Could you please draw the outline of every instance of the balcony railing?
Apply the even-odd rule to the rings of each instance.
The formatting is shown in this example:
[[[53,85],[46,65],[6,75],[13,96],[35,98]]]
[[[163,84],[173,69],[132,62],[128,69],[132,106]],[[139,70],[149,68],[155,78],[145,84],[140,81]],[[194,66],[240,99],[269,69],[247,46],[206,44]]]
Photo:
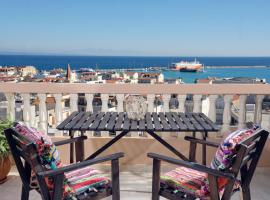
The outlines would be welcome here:
[[[262,123],[262,102],[265,96],[270,94],[270,85],[266,84],[189,84],[178,85],[168,84],[97,84],[71,83],[0,83],[0,91],[6,95],[7,102],[7,112],[12,121],[15,119],[15,95],[20,94],[23,100],[23,121],[27,124],[36,126],[47,133],[48,117],[48,113],[46,105],[46,98],[51,95],[55,100],[55,125],[59,124],[63,119],[63,108],[62,101],[63,95],[69,95],[70,101],[70,112],[78,111],[78,100],[79,94],[84,94],[86,102],[86,111],[93,111],[93,100],[95,94],[100,94],[101,106],[101,111],[108,112],[108,106],[109,96],[115,96],[117,101],[116,111],[120,112],[124,111],[124,100],[126,95],[135,94],[144,95],[147,99],[149,112],[155,111],[155,96],[160,96],[163,102],[162,111],[166,112],[170,111],[170,107],[169,103],[172,95],[176,96],[178,103],[178,107],[173,111],[186,112],[185,104],[187,96],[191,94],[193,103],[193,112],[206,112],[211,120],[216,121],[216,99],[222,97],[224,102],[223,121],[220,134],[227,133],[230,129],[231,117],[233,111],[237,112],[238,122],[238,127],[242,129],[245,125],[247,113],[246,107],[246,103],[248,95],[256,95],[255,104],[252,120],[257,123]],[[31,95],[36,95],[39,100],[39,114],[37,122],[35,124],[31,104]],[[238,105],[237,109],[232,109],[232,103],[234,95],[238,95]],[[265,128],[270,129],[270,117],[267,115],[268,122]],[[207,99],[207,104],[201,103]]]

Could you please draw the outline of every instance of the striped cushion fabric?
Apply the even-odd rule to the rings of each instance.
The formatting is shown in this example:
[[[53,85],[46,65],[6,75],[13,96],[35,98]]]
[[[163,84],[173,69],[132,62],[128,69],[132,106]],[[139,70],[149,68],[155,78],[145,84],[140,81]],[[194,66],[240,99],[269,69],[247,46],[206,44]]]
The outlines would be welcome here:
[[[209,192],[208,185],[207,174],[191,169],[183,167],[180,167],[168,172],[161,176],[161,185],[163,189],[165,188],[174,190],[175,193],[179,192],[178,191],[182,192],[199,197],[202,199],[207,197]]]
[[[110,179],[106,177],[106,175],[99,171],[91,168],[89,167],[84,167],[86,168],[76,170],[68,173],[65,173],[66,181],[67,186],[66,184],[64,198],[66,200],[82,199],[80,198],[86,196],[90,193],[96,193],[97,191],[106,190],[110,187],[110,183],[111,183]]]
[[[209,186],[208,175],[207,173],[199,172],[199,171],[188,168],[182,167],[180,167],[168,172],[161,176],[161,190],[166,190],[172,192],[177,195],[180,191],[181,192],[188,195],[193,196],[202,200],[209,200],[210,198],[209,193],[210,195],[210,190]],[[233,190],[235,191],[239,189],[240,187],[240,182],[236,180]],[[219,184],[219,193],[221,197],[224,191],[224,185]]]

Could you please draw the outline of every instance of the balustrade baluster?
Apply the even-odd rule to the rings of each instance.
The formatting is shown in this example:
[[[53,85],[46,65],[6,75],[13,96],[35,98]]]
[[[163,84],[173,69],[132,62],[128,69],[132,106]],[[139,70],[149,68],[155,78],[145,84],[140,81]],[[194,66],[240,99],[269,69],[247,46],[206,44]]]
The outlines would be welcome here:
[[[73,112],[78,111],[78,94],[70,94],[70,108],[71,112]]]
[[[93,112],[93,101],[94,95],[89,93],[87,93],[86,95],[85,93],[85,98],[87,103],[86,110],[86,111]]]
[[[39,102],[39,129],[43,131],[46,135],[47,133],[47,123],[48,125],[47,116],[46,99],[47,95],[45,94],[38,94]]]
[[[31,112],[30,98],[30,94],[28,93],[24,93],[22,94],[23,100],[23,120],[26,125],[30,126]]]
[[[202,110],[202,106],[201,108],[202,102],[202,95],[193,95],[193,104],[194,102],[193,111],[195,113],[200,113]]]
[[[187,95],[178,95],[177,99],[178,97],[178,112],[183,112],[184,114],[185,110],[185,104]]]
[[[224,104],[223,119],[223,123],[222,127],[221,132],[222,135],[227,134],[228,134],[230,130],[231,116],[231,108],[232,104],[231,106],[233,96],[231,95],[225,95],[224,98]]]
[[[124,110],[124,94],[118,94],[116,95],[117,103],[117,112],[123,112]]]
[[[55,94],[53,95],[55,99],[55,119],[56,123],[55,126],[59,125],[62,121],[63,117],[62,102],[62,94]],[[61,131],[57,131],[56,130],[57,134],[61,134]]]
[[[238,124],[238,128],[245,128],[246,124],[246,105],[247,95],[240,95],[239,98],[239,111]]]
[[[16,120],[15,119],[15,109],[16,105],[15,104],[15,100],[14,93],[7,93],[5,94],[6,98],[7,102],[8,102],[7,113],[7,118],[12,121]]]
[[[209,98],[209,108],[208,117],[214,122],[216,122],[216,101],[218,97],[218,95],[210,95]]]
[[[256,101],[254,115],[254,123],[261,124],[262,120],[262,102],[264,98],[264,95],[257,95],[256,97]]]
[[[147,96],[148,108],[148,112],[154,112],[154,107],[155,95],[153,94],[148,94]]]
[[[169,104],[171,97],[171,95],[165,94],[163,96],[163,112],[169,112],[170,111]]]
[[[101,94],[102,107],[101,110],[102,112],[106,112],[110,111],[108,109],[108,105],[109,95],[107,94]],[[109,137],[109,132],[105,131],[101,131],[101,136],[104,137]]]

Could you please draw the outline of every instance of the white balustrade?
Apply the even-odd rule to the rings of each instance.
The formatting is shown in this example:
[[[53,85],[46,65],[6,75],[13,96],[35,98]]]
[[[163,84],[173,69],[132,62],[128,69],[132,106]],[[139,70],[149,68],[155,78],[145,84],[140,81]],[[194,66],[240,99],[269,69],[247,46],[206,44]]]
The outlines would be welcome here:
[[[209,108],[208,117],[214,122],[216,122],[216,101],[218,97],[218,95],[210,95],[209,98]]]
[[[117,103],[117,112],[123,112],[124,110],[124,94],[118,94],[116,95]]]
[[[231,115],[232,100],[233,96],[231,95],[225,95],[224,98],[224,104],[223,119],[223,123],[221,131],[221,135],[228,134],[229,130],[230,132]]]
[[[7,112],[7,118],[12,121],[16,120],[15,119],[15,109],[16,105],[15,104],[15,100],[14,93],[6,93],[5,95],[8,103]]]
[[[178,112],[185,112],[185,104],[187,95],[178,95],[177,99],[178,97]]]
[[[104,112],[108,111],[108,105],[109,95],[107,94],[101,94],[101,96],[102,106],[101,111]]]
[[[262,102],[264,98],[264,95],[257,95],[256,98],[255,107],[254,118],[254,122],[258,124],[261,124],[262,120]]]
[[[154,108],[155,94],[147,94],[148,109],[148,112],[154,112]]]
[[[102,107],[101,110],[103,112],[107,112],[108,110],[108,105],[109,95],[107,94],[101,94]],[[101,131],[101,136],[104,137],[109,137],[109,135],[108,131]]]
[[[114,92],[110,85],[104,86],[92,87],[82,84],[80,92],[85,93],[85,97],[87,104],[86,111],[93,111],[93,106],[94,94],[100,93],[102,104],[101,111],[107,113],[108,109],[109,94],[115,94],[117,102],[117,112],[124,112],[124,101],[125,95],[132,94],[147,94],[148,112],[154,112],[156,111],[154,103],[156,95],[161,95],[163,99],[163,111],[168,113],[170,102],[171,94],[178,94],[178,107],[177,112],[185,112],[186,94],[193,94],[193,112],[202,112],[202,96],[209,94],[209,101],[204,101],[203,103],[208,103],[204,110],[208,109],[208,116],[212,121],[216,122],[216,101],[219,95],[224,95],[223,124],[221,128],[221,134],[227,134],[230,130],[230,124],[232,116],[238,121],[238,128],[244,128],[246,123],[246,106],[247,94],[256,95],[256,102],[254,114],[254,122],[261,124],[263,117],[264,128],[269,127],[270,130],[270,123],[266,124],[264,123],[267,116],[262,116],[262,102],[266,94],[269,94],[270,88],[264,85],[259,85],[257,91],[251,84],[248,88],[246,85],[234,86],[230,85],[213,87],[208,85],[204,86],[200,85],[193,86],[187,85],[180,86],[181,90],[168,85],[147,85],[140,89],[141,85],[137,85],[133,86],[132,84],[123,86],[119,85],[114,86],[115,90]],[[1,83],[0,86],[1,90],[6,96],[8,102],[7,109],[8,116],[11,120],[15,120],[15,93],[21,94],[23,101],[23,121],[28,125],[35,125],[40,129],[47,133],[48,113],[46,106],[46,96],[52,94],[55,99],[55,125],[57,125],[63,121],[63,105],[62,94],[68,94],[70,89],[70,108],[71,112],[78,110],[78,94],[76,88],[81,86],[77,84],[68,84],[64,87],[50,87],[41,86],[42,90],[38,88],[36,84],[33,83],[33,88],[29,86],[22,87],[22,84],[11,85],[13,89],[6,90],[9,88],[9,84]],[[35,120],[35,111],[33,106],[31,106],[31,97],[32,93],[37,94],[39,101],[39,120]],[[239,94],[239,105],[237,101],[232,101],[233,97],[233,94]],[[105,131],[101,136],[110,136]],[[232,111],[232,102],[236,109]],[[130,135],[138,136],[135,132]]]
[[[39,129],[43,131],[45,133],[47,133],[47,116],[46,99],[47,95],[45,94],[38,94],[39,102]]]
[[[55,94],[53,95],[55,99],[55,114],[56,126],[60,124],[62,121],[63,116],[62,101],[62,94]],[[58,131],[56,132],[59,134],[62,132]]]
[[[246,105],[247,95],[240,95],[239,98],[239,109],[238,124],[238,128],[245,128],[246,124]]]
[[[28,93],[24,93],[22,94],[23,102],[23,120],[26,125],[30,126],[31,114],[30,96],[30,94]]]
[[[169,104],[171,97],[171,95],[166,94],[164,95],[163,96],[163,111],[165,112],[169,112],[170,111]]]
[[[70,108],[71,112],[73,112],[78,111],[78,94],[70,94]]]
[[[202,95],[193,95],[193,103],[194,101],[193,112],[196,113],[200,113],[202,109]]]
[[[89,93],[87,93],[86,95],[85,93],[85,98],[87,103],[86,107],[86,111],[94,112],[93,111],[93,101],[94,95]]]

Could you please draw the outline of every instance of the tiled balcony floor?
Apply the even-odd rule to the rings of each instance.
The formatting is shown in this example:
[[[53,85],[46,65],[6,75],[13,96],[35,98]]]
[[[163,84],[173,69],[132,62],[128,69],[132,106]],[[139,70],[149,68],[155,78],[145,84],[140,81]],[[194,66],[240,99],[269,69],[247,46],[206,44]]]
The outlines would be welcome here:
[[[120,176],[121,178],[121,199],[126,200],[151,200],[151,195],[150,193],[151,189],[151,174],[147,172],[146,173],[142,173],[122,172]],[[270,200],[270,168],[258,168],[254,177],[251,188],[252,194],[252,200]],[[16,173],[12,173],[7,182],[0,186],[0,190],[1,200],[20,200],[21,182],[19,178]],[[38,193],[33,191],[30,195],[30,200],[37,200],[41,199]],[[234,195],[233,200],[241,199],[241,197],[238,193]],[[105,200],[109,200],[112,198],[108,198]]]

